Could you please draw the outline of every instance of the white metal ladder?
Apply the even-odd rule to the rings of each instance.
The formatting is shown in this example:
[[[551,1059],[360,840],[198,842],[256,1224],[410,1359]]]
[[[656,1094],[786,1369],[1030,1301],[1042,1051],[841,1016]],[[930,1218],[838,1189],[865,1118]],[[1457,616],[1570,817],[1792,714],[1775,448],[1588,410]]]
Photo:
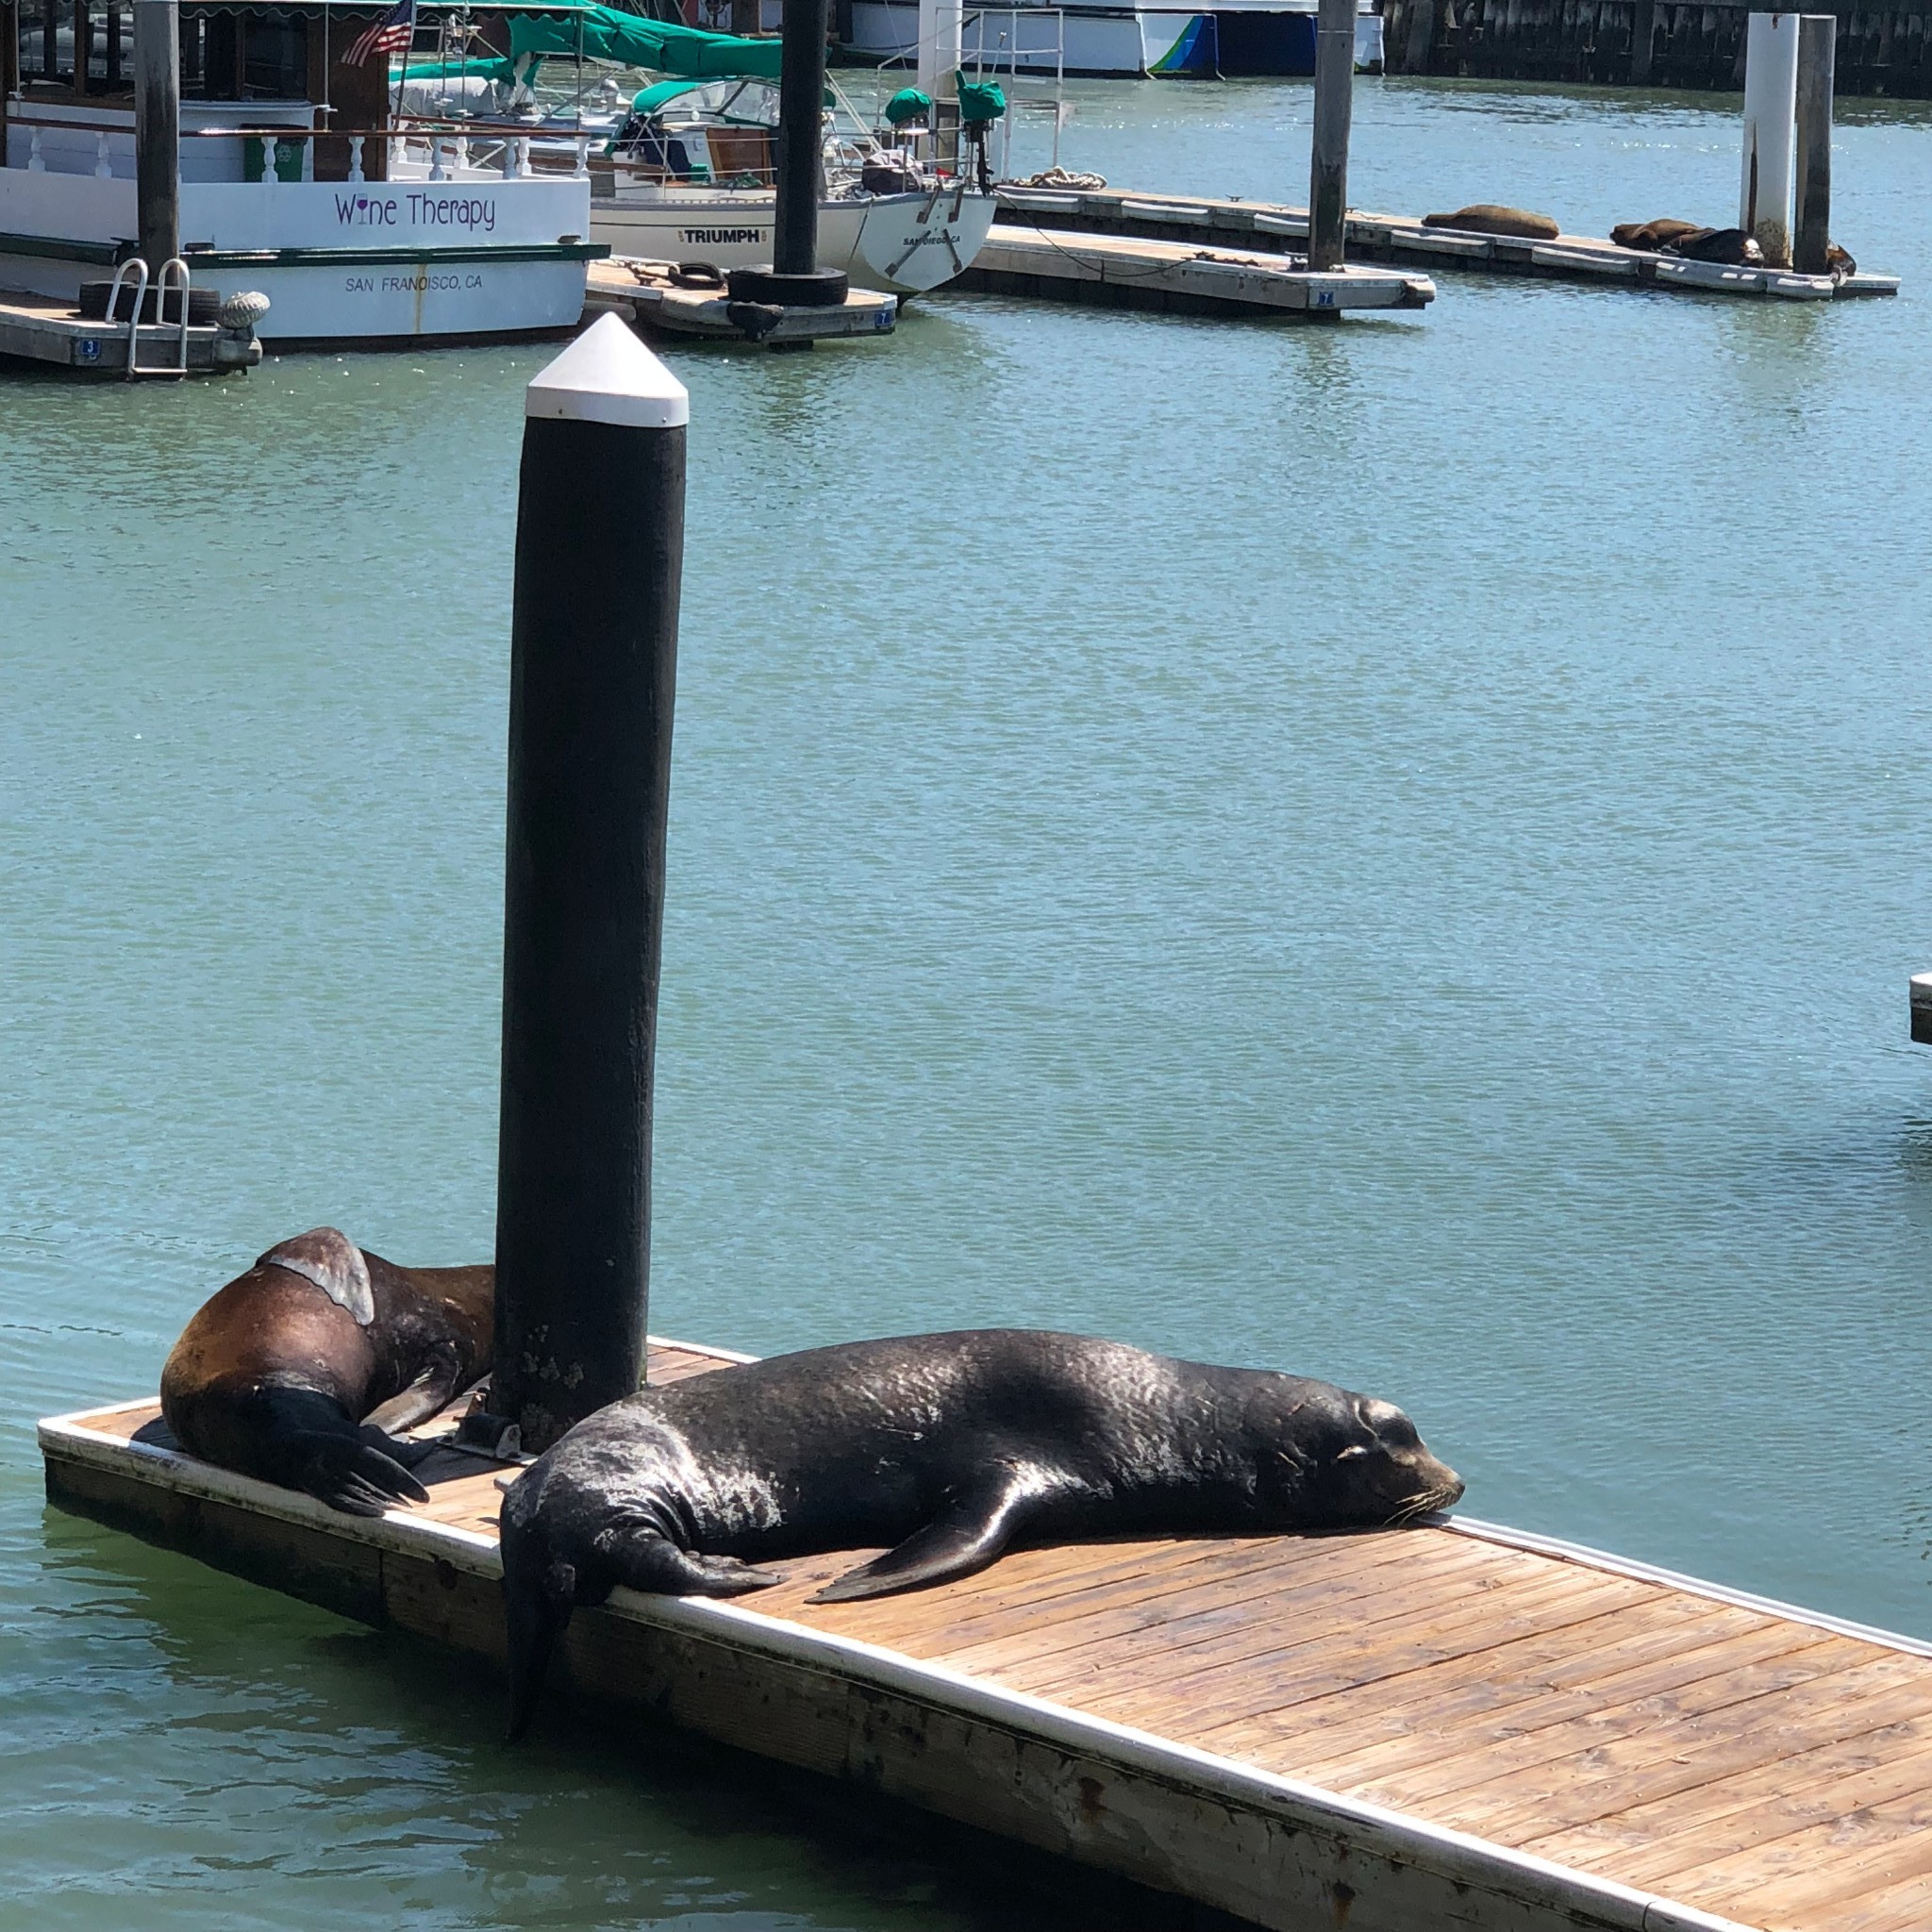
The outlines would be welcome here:
[[[110,324],[118,318],[119,300],[130,270],[138,272],[129,319],[125,375],[129,381],[140,375],[177,376],[187,374],[191,272],[181,257],[171,258],[161,265],[156,288],[157,325],[165,325],[166,297],[171,288],[179,294],[175,362],[142,368],[139,362],[140,327],[150,283],[148,264],[139,255],[116,266],[107,304],[107,319]]]

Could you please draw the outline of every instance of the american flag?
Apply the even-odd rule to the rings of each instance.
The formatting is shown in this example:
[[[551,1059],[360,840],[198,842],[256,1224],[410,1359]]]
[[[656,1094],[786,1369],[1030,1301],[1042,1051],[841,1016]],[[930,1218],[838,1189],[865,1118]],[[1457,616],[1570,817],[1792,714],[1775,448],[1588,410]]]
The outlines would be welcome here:
[[[375,56],[407,55],[411,45],[415,29],[415,0],[399,0],[399,4],[358,37],[341,58],[342,65],[360,66]]]

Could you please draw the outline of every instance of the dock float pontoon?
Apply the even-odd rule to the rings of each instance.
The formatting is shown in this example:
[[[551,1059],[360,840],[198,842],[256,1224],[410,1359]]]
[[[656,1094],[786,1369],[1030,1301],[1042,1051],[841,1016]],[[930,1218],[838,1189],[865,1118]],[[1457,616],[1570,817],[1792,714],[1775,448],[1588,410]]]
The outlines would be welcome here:
[[[777,307],[736,302],[714,281],[693,277],[692,266],[615,258],[589,265],[586,317],[612,311],[644,329],[697,340],[760,343],[774,347],[796,346],[819,341],[891,333],[897,322],[897,296],[851,287],[839,307]],[[699,275],[710,277],[710,264],[703,264]]]
[[[996,222],[977,258],[951,288],[1200,314],[1299,314],[1319,318],[1365,309],[1419,309],[1435,298],[1434,283],[1425,275],[1353,264],[1322,273],[1261,253],[1137,238],[1122,233],[1052,231]]]
[[[860,1553],[793,1562],[781,1587],[731,1602],[617,1594],[570,1625],[563,1672],[576,1696],[631,1704],[730,1745],[857,1784],[1272,1928],[1404,1932],[1423,1925],[1498,1932],[1921,1932],[1932,1919],[1932,1646],[1533,1536],[1459,1521],[1374,1534],[1101,1541],[1014,1553],[972,1579],[898,1597],[826,1607],[803,1600]],[[496,1523],[500,1465],[445,1450],[420,1468],[432,1501],[368,1521],[181,1455],[146,1400],[43,1421],[39,1431],[53,1501],[358,1620],[500,1660],[504,1646]],[[662,1383],[746,1359],[719,1350],[654,1341],[649,1374]]]
[[[71,298],[0,290],[0,358],[39,362],[79,374],[127,377],[130,345],[136,359],[135,374],[142,376],[219,374],[253,366],[260,361],[261,348],[250,330],[172,322],[132,324],[84,317]]]
[[[1547,242],[1428,226],[1418,218],[1349,210],[1344,242],[1350,258],[1438,270],[1519,275],[1603,286],[1800,300],[1823,300],[1898,293],[1899,277],[1860,272],[1839,278],[1759,266],[1730,266],[1622,247],[1603,238],[1562,235]],[[1083,246],[1094,236],[1142,237],[1217,250],[1231,248],[1278,253],[1306,248],[1308,227],[1307,209],[1256,201],[1000,184],[995,238],[1025,226],[1041,238],[1074,229]]]

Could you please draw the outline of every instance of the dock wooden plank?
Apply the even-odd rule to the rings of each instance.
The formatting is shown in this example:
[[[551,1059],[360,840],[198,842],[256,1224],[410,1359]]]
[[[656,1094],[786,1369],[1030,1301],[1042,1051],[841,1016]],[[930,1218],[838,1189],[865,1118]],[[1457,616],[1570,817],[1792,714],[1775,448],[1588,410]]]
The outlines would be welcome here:
[[[1924,1709],[1928,1687],[1922,1662],[1912,1657],[1882,1657],[1708,1716],[1688,1716],[1673,1725],[1607,1741],[1580,1753],[1590,1774],[1552,1790],[1549,1769],[1542,1765],[1462,1788],[1440,1799],[1440,1809],[1459,1827],[1514,1844],[1546,1833],[1557,1824],[1578,1824],[1817,1745],[1874,1732]],[[1362,1791],[1381,1802],[1401,1805],[1405,1781],[1398,1779]]]
[[[844,1777],[1289,1932],[1333,1923],[1356,1932],[1922,1932],[1932,1920],[1932,1659],[1925,1647],[1507,1533],[1424,1526],[1370,1537],[1128,1539],[1021,1552],[958,1584],[867,1604],[810,1605],[814,1589],[874,1552],[840,1552],[786,1565],[777,1589],[728,1606],[627,1596],[573,1621],[562,1673],[591,1695],[619,1695],[742,1748]],[[172,1454],[151,1400],[42,1426],[53,1493],[276,1587],[489,1658],[502,1654],[495,1536],[502,1466],[441,1449],[421,1466],[431,1502],[369,1523]],[[652,1344],[654,1380],[715,1371],[726,1358],[686,1344]]]
[[[1532,1841],[1541,1854],[1588,1866],[1610,1861],[1626,1881],[1652,1885],[1696,1869],[1716,1855],[1745,1851],[1891,1800],[1932,1790],[1932,1722],[1801,1754],[1730,1779],[1700,1787],[1681,1798],[1631,1808],[1586,1827]],[[1891,1743],[1900,1746],[1900,1756],[1885,1755]]]
[[[1629,1742],[1638,1754],[1649,1742],[1674,1751],[1694,1729],[1696,1721],[1759,1698],[1768,1698],[1841,1673],[1858,1655],[1854,1645],[1814,1633],[1818,1641],[1780,1657],[1745,1661],[1755,1640],[1740,1639],[1737,1653],[1724,1645],[1707,1655],[1706,1674],[1671,1690],[1619,1701],[1619,1692],[1607,1690],[1602,1704],[1520,1735],[1486,1736],[1480,1726],[1442,1738],[1439,1748],[1395,1764],[1367,1753],[1313,1766],[1310,1773],[1342,1789],[1403,1790],[1407,1800],[1449,1798],[1522,1776],[1532,1779],[1559,1762],[1597,1757],[1613,1740]]]
[[[1725,1637],[1718,1642],[1621,1672],[1608,1667],[1597,1680],[1510,1705],[1474,1707],[1467,1696],[1407,1707],[1410,1721],[1398,1737],[1375,1738],[1359,1725],[1329,1724],[1318,1736],[1304,1732],[1300,1742],[1302,1774],[1324,1783],[1352,1784],[1380,1776],[1418,1773],[1486,1749],[1520,1765],[1554,1759],[1573,1752],[1580,1724],[1593,1740],[1646,1725],[1745,1690],[1739,1690],[1740,1666],[1772,1674],[1755,1682],[1800,1682],[1828,1667],[1817,1658],[1833,1641],[1817,1632],[1774,1627]]]
[[[1479,1590],[1465,1581],[1452,1590],[1426,1622],[1391,1603],[1368,1621],[1357,1619],[1297,1643],[1260,1629],[1203,1645],[1164,1683],[1117,1698],[1121,1722],[1137,1722],[1174,1707],[1186,1709],[1190,1735],[1227,1741],[1224,1734],[1291,1733],[1296,1723],[1291,1707],[1341,1689],[1407,1674],[1446,1659],[1492,1649],[1516,1638],[1540,1634],[1593,1619],[1605,1609],[1638,1600],[1641,1588],[1624,1580],[1557,1574],[1541,1580],[1494,1584]],[[1027,1674],[1012,1673],[1017,1688],[1033,1688],[1018,1681]]]

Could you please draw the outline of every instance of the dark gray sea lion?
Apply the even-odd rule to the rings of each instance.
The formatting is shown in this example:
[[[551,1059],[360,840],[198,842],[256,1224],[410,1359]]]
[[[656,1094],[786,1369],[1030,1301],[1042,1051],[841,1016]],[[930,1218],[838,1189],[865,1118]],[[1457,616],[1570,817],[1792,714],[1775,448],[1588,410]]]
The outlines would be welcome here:
[[[208,1300],[192,1319],[169,1357],[160,1383],[163,1418],[184,1448],[206,1460],[308,1493],[350,1514],[376,1515],[399,1501],[427,1499],[407,1464],[424,1453],[386,1433],[425,1420],[481,1376],[488,1367],[493,1338],[493,1270],[488,1266],[407,1271],[358,1248],[335,1228],[319,1228],[275,1246]]]
[[[750,1564],[884,1543],[889,1552],[832,1582],[814,1600],[833,1603],[907,1591],[979,1571],[1012,1544],[1124,1534],[1275,1532],[1396,1524],[1457,1500],[1462,1482],[1424,1449],[1410,1421],[1394,1406],[1301,1376],[1180,1362],[1108,1341],[1034,1331],[982,1330],[865,1341],[769,1358],[627,1396],[576,1425],[508,1489],[501,1515],[514,1740],[527,1726],[549,1655],[576,1605],[601,1605],[616,1585],[674,1594],[737,1595],[780,1580]]]
[[[1548,215],[1500,205],[1477,204],[1448,213],[1434,213],[1424,216],[1422,225],[1473,233],[1546,241],[1557,239],[1560,231],[1557,222]]]
[[[1661,242],[1658,252],[1685,258],[1724,265],[1761,266],[1764,260],[1761,246],[1754,237],[1738,228],[1698,228]]]

